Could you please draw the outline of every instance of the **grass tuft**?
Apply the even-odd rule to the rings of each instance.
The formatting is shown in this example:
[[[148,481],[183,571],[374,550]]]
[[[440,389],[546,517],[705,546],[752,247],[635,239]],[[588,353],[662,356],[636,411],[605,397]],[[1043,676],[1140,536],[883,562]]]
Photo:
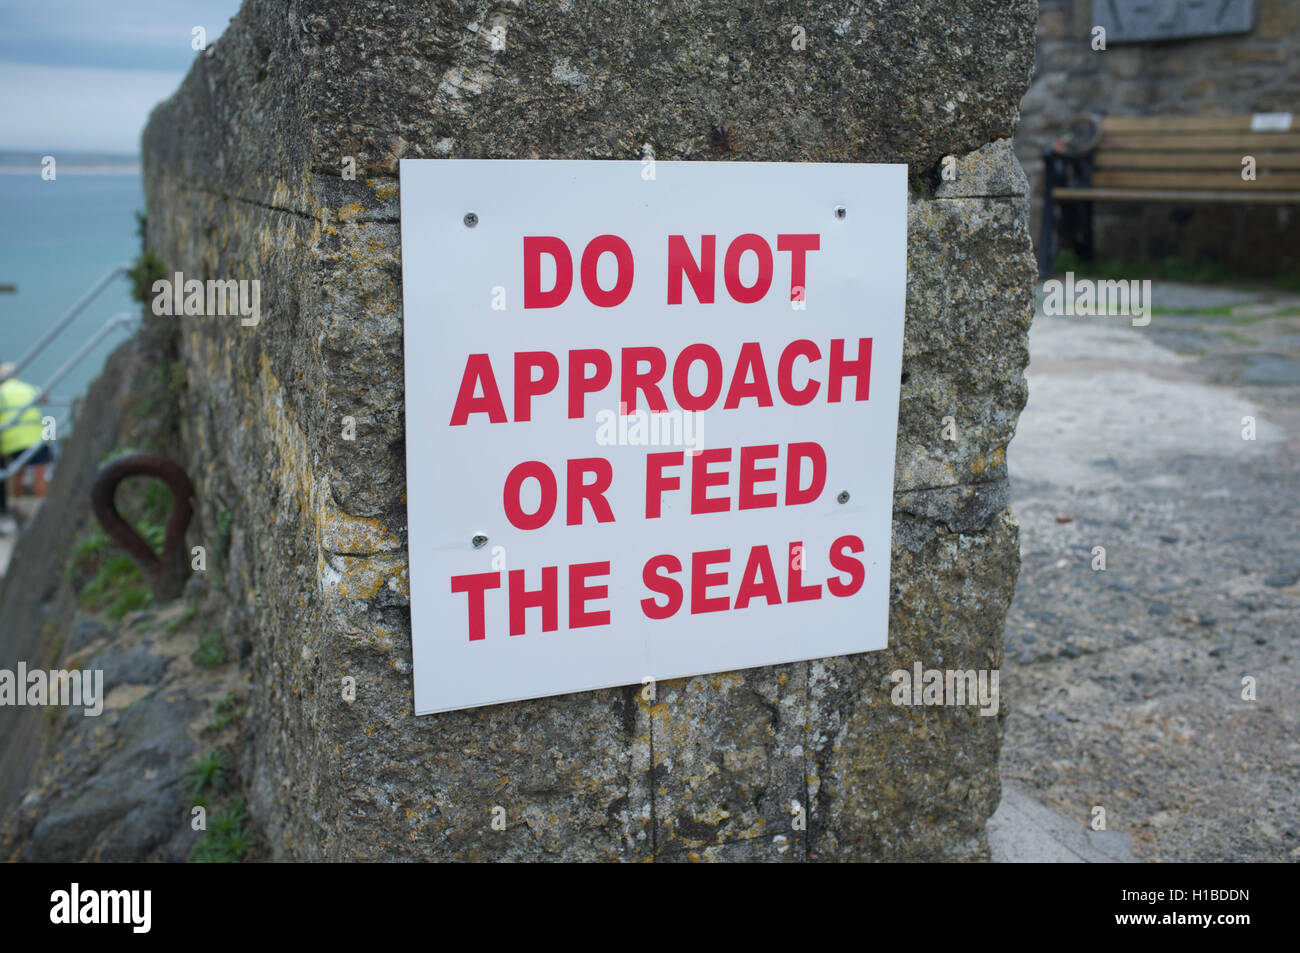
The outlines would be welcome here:
[[[197,665],[204,668],[212,668],[225,663],[228,659],[223,638],[219,632],[213,631],[202,637],[198,646],[191,656],[191,660]]]
[[[191,795],[197,797],[209,791],[217,793],[224,791],[229,781],[230,759],[229,753],[223,749],[216,749],[192,763],[187,772],[187,777],[191,786]]]
[[[242,799],[234,798],[215,812],[209,820],[208,827],[195,845],[192,855],[193,861],[201,863],[239,863],[253,846],[253,839],[247,828],[248,817],[246,805]]]

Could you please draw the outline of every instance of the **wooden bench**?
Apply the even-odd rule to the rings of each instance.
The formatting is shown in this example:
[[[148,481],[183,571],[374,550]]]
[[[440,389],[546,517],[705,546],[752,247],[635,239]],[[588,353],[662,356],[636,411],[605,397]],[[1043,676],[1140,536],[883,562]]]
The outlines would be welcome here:
[[[1293,123],[1290,114],[1276,113],[1236,116],[1138,117],[1132,116],[1090,117],[1096,128],[1079,135],[1083,146],[1072,155],[1060,140],[1044,151],[1044,197],[1038,258],[1040,278],[1049,275],[1062,239],[1070,243],[1082,261],[1093,258],[1092,206],[1096,202],[1130,202],[1268,204],[1300,204],[1300,123]],[[1255,179],[1243,179],[1244,157],[1255,157]]]

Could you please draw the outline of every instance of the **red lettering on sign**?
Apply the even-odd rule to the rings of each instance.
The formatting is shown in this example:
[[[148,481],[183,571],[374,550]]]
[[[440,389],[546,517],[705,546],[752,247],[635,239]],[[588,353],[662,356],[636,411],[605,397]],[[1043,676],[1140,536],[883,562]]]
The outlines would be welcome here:
[[[730,509],[730,497],[712,498],[707,496],[708,487],[725,486],[729,480],[729,473],[725,471],[710,474],[708,467],[710,463],[731,461],[731,451],[728,447],[703,450],[694,455],[692,462],[691,483],[691,514],[724,512]]]
[[[573,269],[571,253],[563,240],[552,236],[524,236],[523,244],[524,309],[557,307],[565,302],[572,287]],[[541,254],[550,255],[555,262],[556,272],[556,282],[552,289],[544,292],[541,288]]]
[[[555,631],[558,627],[558,568],[554,566],[542,567],[542,588],[532,592],[525,589],[525,570],[513,570],[509,572],[509,633],[512,637],[526,633],[526,610],[530,608],[542,608],[542,631]]]
[[[716,408],[727,370],[716,347],[699,341],[682,348],[673,364],[672,395],[678,408],[695,413]],[[669,366],[664,350],[651,346],[621,348],[619,356],[619,398],[624,415],[638,412],[638,393],[649,413],[662,413],[670,410],[661,386]],[[486,414],[490,423],[508,422],[489,354],[470,354],[467,360],[450,422],[453,427],[466,424],[471,414]],[[548,351],[527,351],[514,353],[514,421],[530,421],[532,399],[558,389],[560,358]],[[601,349],[576,349],[568,352],[567,412],[570,419],[581,419],[586,413],[585,397],[609,387],[614,371],[612,355]],[[743,399],[752,398],[760,408],[773,406],[773,395],[760,342],[744,342],[731,372],[723,409],[738,409]],[[856,358],[847,358],[845,339],[831,339],[826,392],[828,402],[841,402],[844,380],[855,379],[853,401],[869,400],[872,338],[859,338]],[[813,364],[821,360],[822,350],[811,340],[799,339],[784,346],[777,368],[777,390],[785,405],[802,406],[811,403],[821,391],[821,381],[810,378],[799,388],[794,383],[794,365],[800,357]],[[705,382],[698,396],[690,390],[690,371],[698,361],[705,365]]]
[[[539,461],[526,461],[515,466],[507,476],[503,491],[503,502],[506,515],[511,524],[519,529],[529,530],[541,528],[550,520],[555,511],[558,490],[554,474],[547,465]],[[529,515],[523,511],[520,497],[523,481],[530,478],[537,479],[541,489],[541,498],[537,511]]]
[[[791,251],[791,300],[805,300],[804,290],[806,285],[806,252],[820,250],[820,236],[816,234],[787,234],[778,236],[777,251]]]
[[[728,599],[725,595],[712,598],[708,598],[708,588],[717,585],[726,585],[728,578],[727,572],[709,573],[708,570],[711,566],[728,561],[730,557],[730,549],[717,550],[693,553],[691,563],[691,614],[699,614],[727,610],[729,605]]]
[[[826,474],[826,458],[824,449],[816,442],[790,444],[788,448],[785,503],[787,506],[809,503],[817,499],[824,489]],[[801,489],[799,485],[802,471],[802,461],[806,459],[812,461],[812,478],[808,487]]]
[[[707,410],[715,403],[721,391],[723,371],[721,358],[714,348],[705,344],[693,344],[683,349],[674,365],[673,382],[673,395],[679,407],[684,410],[693,412]],[[706,383],[699,397],[692,395],[688,385],[690,367],[696,361],[703,361],[706,369]]]
[[[684,274],[691,286],[699,303],[710,304],[714,303],[715,281],[716,235],[705,235],[701,237],[701,254],[699,264],[694,260],[685,237],[681,235],[671,235],[668,239],[668,281],[667,304],[682,304],[682,278]]]
[[[646,498],[645,518],[659,518],[661,514],[661,497],[664,490],[674,490],[680,488],[680,479],[675,476],[664,476],[663,471],[666,466],[681,466],[684,460],[684,453],[681,450],[647,454]]]
[[[570,565],[569,570],[569,629],[605,625],[610,623],[610,614],[609,610],[587,611],[588,600],[608,598],[609,589],[607,585],[591,586],[587,585],[588,578],[599,575],[607,577],[610,572],[610,561],[605,561]]]
[[[500,588],[500,572],[486,572],[453,576],[450,581],[452,594],[466,592],[468,599],[468,636],[470,641],[485,639],[485,590]]]
[[[612,363],[610,357],[605,351],[597,349],[580,349],[569,351],[569,384],[568,415],[570,419],[579,419],[585,417],[585,396],[590,393],[596,393],[607,387],[612,378]],[[593,368],[595,372],[590,376],[585,375],[588,367]]]
[[[634,264],[631,250],[625,241],[617,236],[606,234],[594,238],[587,246],[583,253],[581,263],[581,281],[584,293],[590,302],[598,307],[614,307],[625,301],[631,291],[634,275]],[[607,252],[614,254],[617,264],[617,274],[614,286],[608,291],[601,288],[597,279],[597,268],[600,257]]]
[[[605,458],[585,458],[568,461],[566,496],[566,525],[581,525],[583,513],[583,501],[589,503],[597,521],[602,523],[615,521],[612,510],[605,496],[613,480],[613,470],[611,462]],[[585,484],[585,476],[588,472],[596,477],[591,484]]]
[[[832,567],[838,571],[850,575],[847,583],[835,577],[827,579],[827,588],[832,595],[839,597],[847,597],[856,594],[861,588],[865,579],[865,567],[862,562],[847,555],[849,553],[861,553],[865,551],[865,547],[860,537],[853,535],[840,536],[832,545],[829,556]]]
[[[747,397],[756,398],[758,407],[773,407],[773,401],[759,342],[748,342],[742,344],[736,367],[723,409],[733,409],[738,407],[741,400]],[[753,381],[749,382],[749,375],[752,370],[754,377]]]
[[[787,602],[807,601],[820,599],[822,588],[820,584],[805,586],[802,582],[802,571],[806,561],[802,542],[790,542],[789,551],[787,582]]]
[[[515,371],[514,418],[516,422],[531,420],[531,400],[533,396],[549,393],[555,388],[559,380],[559,364],[557,358],[549,352],[542,351],[518,352],[515,355]],[[534,368],[540,369],[542,373],[539,378],[534,379],[532,373]]]
[[[699,551],[690,554],[689,597],[691,614],[745,609],[760,599],[768,605],[780,605],[783,601],[779,575],[767,544],[752,546],[741,574],[733,604],[726,595],[710,592],[728,584],[728,571],[710,571],[731,562],[731,551],[727,549]],[[673,577],[682,571],[682,560],[672,554],[660,554],[647,561],[642,572],[642,581],[648,591],[664,598],[662,602],[653,597],[641,599],[642,613],[651,620],[668,619],[679,611],[686,597],[685,586]],[[833,576],[826,580],[826,588],[833,597],[849,597],[860,591],[865,577],[865,565],[851,554],[865,551],[860,537],[847,535],[837,539],[830,547],[830,563],[839,572],[847,575],[848,579]],[[788,543],[785,603],[818,601],[823,598],[822,583],[805,584],[804,571],[807,567],[807,555],[802,540]]]
[[[786,449],[785,505],[802,505],[818,499],[824,490],[827,472],[825,451],[818,443],[791,443]],[[690,513],[694,515],[728,511],[731,507],[730,496],[711,496],[708,489],[730,485],[730,468],[720,469],[713,465],[732,461],[732,450],[728,448],[712,448],[694,452],[691,463]],[[757,484],[776,481],[777,469],[772,467],[758,468],[757,462],[776,458],[780,453],[777,444],[739,448],[739,501],[736,509],[747,510],[775,507],[779,504],[777,492],[755,492]],[[662,514],[664,492],[680,489],[681,481],[678,476],[665,474],[666,469],[683,465],[686,455],[681,451],[647,453],[645,518],[659,518]],[[803,486],[804,461],[808,461],[807,486]]]
[[[466,424],[470,413],[487,413],[491,423],[506,422],[506,415],[488,354],[472,354],[467,357],[465,369],[450,422],[453,427]],[[475,396],[481,383],[483,391],[483,396]]]
[[[810,403],[815,397],[820,387],[820,382],[811,380],[801,389],[794,388],[792,376],[794,360],[799,357],[806,357],[810,363],[821,359],[820,349],[811,341],[802,339],[790,343],[783,351],[778,366],[778,389],[783,401],[792,406],[801,406]]]
[[[770,605],[781,605],[781,596],[774,567],[766,544],[752,547],[749,558],[744,569],[734,608],[739,609],[746,608],[750,601],[761,596]]]
[[[854,399],[858,401],[865,401],[869,399],[870,366],[871,362],[872,338],[859,338],[858,358],[852,361],[846,361],[844,356],[845,342],[842,338],[831,340],[830,369],[827,382],[828,390],[828,402],[840,402],[841,384],[845,377],[852,376],[856,378],[856,395]]]
[[[740,454],[739,493],[738,510],[744,510],[773,507],[777,505],[777,493],[755,494],[754,489],[757,482],[775,481],[777,471],[775,467],[759,469],[754,466],[759,460],[774,459],[779,455],[779,445],[764,445],[762,446],[741,447]]]
[[[621,380],[620,401],[625,407],[624,413],[633,413],[637,410],[636,395],[638,390],[644,393],[650,412],[662,412],[668,409],[658,385],[667,369],[666,357],[661,349],[653,347],[634,347],[623,349],[621,357]],[[640,361],[646,361],[650,366],[646,373],[639,372]]]
[[[770,246],[760,235],[748,233],[735,238],[729,246],[724,259],[724,282],[729,294],[735,301],[746,304],[757,302],[765,296],[771,285],[773,266],[773,261]],[[739,268],[741,257],[747,251],[754,251],[758,261],[758,270],[754,285],[747,287],[741,282]]]
[[[642,610],[646,617],[655,620],[662,620],[672,616],[680,609],[683,599],[683,591],[679,582],[662,573],[676,573],[682,570],[681,562],[674,556],[666,554],[656,556],[647,561],[643,569],[643,584],[652,592],[665,597],[665,604],[660,606],[654,598],[641,599]]]

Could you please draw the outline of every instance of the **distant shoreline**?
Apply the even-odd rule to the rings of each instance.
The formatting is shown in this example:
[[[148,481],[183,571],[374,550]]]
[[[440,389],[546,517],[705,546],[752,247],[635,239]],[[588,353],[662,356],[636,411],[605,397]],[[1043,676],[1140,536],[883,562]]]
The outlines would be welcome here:
[[[56,173],[80,175],[140,175],[143,168],[140,155],[83,151],[53,151],[46,153],[23,150],[0,150],[0,175],[42,175],[43,161],[48,155],[56,159]]]
[[[109,165],[97,166],[69,166],[61,165],[57,166],[57,175],[137,175],[141,174],[141,165],[131,166]],[[0,165],[0,175],[10,175],[15,176],[22,175],[41,176],[41,166],[30,167]]]

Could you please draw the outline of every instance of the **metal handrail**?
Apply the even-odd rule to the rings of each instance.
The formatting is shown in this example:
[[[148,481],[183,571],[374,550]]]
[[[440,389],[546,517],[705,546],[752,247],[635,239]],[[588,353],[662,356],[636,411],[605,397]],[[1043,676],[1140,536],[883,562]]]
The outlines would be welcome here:
[[[126,311],[112,317],[56,370],[53,374],[37,392],[37,396],[27,404],[15,411],[8,423],[0,422],[0,433],[20,424],[22,415],[27,410],[39,404],[42,395],[47,393],[50,388],[70,372],[99,342],[115,326],[136,320],[137,316]],[[8,415],[7,407],[3,412]]]
[[[0,375],[0,384],[16,375],[96,297],[103,291],[114,278],[131,270],[131,264],[122,264],[115,267],[105,275],[80,298],[65,315],[40,338],[36,341],[28,351],[15,365],[13,370],[8,375]]]

